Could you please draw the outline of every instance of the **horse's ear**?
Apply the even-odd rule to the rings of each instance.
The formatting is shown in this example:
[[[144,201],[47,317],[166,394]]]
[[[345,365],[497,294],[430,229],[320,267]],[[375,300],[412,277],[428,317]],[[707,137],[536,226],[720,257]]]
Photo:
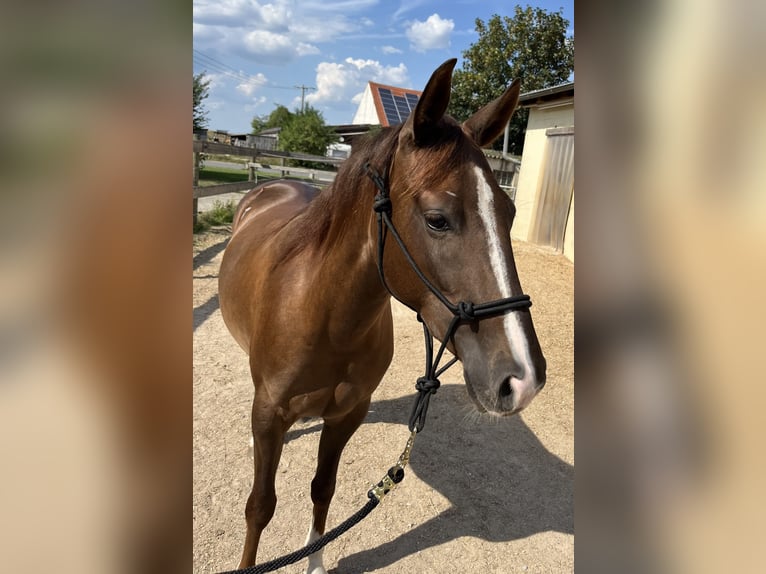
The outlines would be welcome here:
[[[517,105],[520,91],[520,81],[517,77],[501,96],[479,110],[463,123],[463,130],[479,147],[483,147],[491,143],[503,132]]]
[[[405,124],[405,130],[411,130],[416,145],[426,145],[432,140],[439,122],[445,113],[450,99],[452,71],[458,59],[454,58],[445,62],[434,71],[425,88],[414,110]]]

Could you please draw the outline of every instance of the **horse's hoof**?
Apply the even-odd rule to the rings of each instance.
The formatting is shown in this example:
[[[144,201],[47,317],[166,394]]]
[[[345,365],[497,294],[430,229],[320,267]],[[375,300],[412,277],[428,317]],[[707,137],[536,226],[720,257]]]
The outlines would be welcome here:
[[[306,574],[327,574],[327,572],[324,567],[320,565],[321,566],[314,566],[316,567],[309,566],[306,572]]]

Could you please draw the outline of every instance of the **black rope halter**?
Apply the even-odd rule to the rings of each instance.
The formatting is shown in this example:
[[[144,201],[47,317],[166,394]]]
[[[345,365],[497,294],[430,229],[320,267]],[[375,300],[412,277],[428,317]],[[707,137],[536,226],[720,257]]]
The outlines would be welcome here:
[[[391,295],[417,313],[417,318],[423,324],[426,354],[425,375],[417,379],[416,388],[418,395],[409,420],[409,431],[420,432],[424,426],[431,395],[437,392],[440,385],[439,377],[458,360],[456,356],[439,369],[439,364],[448,343],[461,323],[471,323],[486,318],[501,315],[513,310],[528,309],[531,305],[530,297],[525,294],[500,299],[478,304],[468,301],[453,303],[431,283],[418,266],[402,240],[392,221],[392,206],[389,189],[387,172],[382,176],[367,162],[364,168],[378,190],[374,200],[373,209],[376,214],[378,233],[378,270],[382,283]],[[421,281],[453,315],[434,359],[433,336],[420,315],[416,310],[396,296],[386,282],[383,264],[383,257],[386,239],[389,231],[393,237],[410,265]]]

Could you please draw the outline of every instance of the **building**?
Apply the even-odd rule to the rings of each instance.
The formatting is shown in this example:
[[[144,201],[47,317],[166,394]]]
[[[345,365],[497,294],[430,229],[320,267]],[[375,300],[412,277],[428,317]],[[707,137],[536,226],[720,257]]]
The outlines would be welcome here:
[[[396,125],[404,122],[415,107],[422,93],[421,91],[389,86],[372,82],[368,82],[353,120],[351,124],[366,124],[379,125],[385,127]]]
[[[521,161],[503,152],[490,149],[482,149],[484,153],[496,179],[499,185],[508,195],[515,202]]]
[[[553,247],[574,262],[574,82],[522,94],[519,99],[519,106],[530,109],[515,199],[517,211],[512,233],[514,238],[533,243]]]

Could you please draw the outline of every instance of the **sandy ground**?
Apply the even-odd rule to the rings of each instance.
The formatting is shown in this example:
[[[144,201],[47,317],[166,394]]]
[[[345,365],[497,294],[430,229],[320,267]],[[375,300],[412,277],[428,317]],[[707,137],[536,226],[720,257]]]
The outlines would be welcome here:
[[[443,386],[432,399],[426,429],[418,436],[405,481],[363,522],[324,549],[325,565],[331,574],[476,572],[481,573],[572,573],[574,558],[573,480],[574,476],[573,323],[573,264],[560,255],[525,243],[513,244],[522,285],[532,299],[535,326],[548,363],[548,384],[528,409],[518,416],[500,420],[477,415],[467,397],[459,364],[442,377]],[[194,573],[212,573],[236,567],[241,554],[245,528],[244,507],[253,477],[248,449],[252,387],[246,356],[227,332],[218,307],[217,275],[228,232],[216,230],[194,238]],[[411,311],[395,303],[395,356],[371,403],[370,412],[344,452],[327,527],[332,528],[365,504],[367,491],[397,459],[408,437],[406,423],[414,396],[414,382],[423,372],[422,331]],[[297,423],[288,434],[277,477],[278,502],[275,517],[264,532],[259,549],[259,563],[302,547],[310,524],[311,503],[309,491],[321,425],[319,420]],[[279,572],[303,573],[305,560]]]

